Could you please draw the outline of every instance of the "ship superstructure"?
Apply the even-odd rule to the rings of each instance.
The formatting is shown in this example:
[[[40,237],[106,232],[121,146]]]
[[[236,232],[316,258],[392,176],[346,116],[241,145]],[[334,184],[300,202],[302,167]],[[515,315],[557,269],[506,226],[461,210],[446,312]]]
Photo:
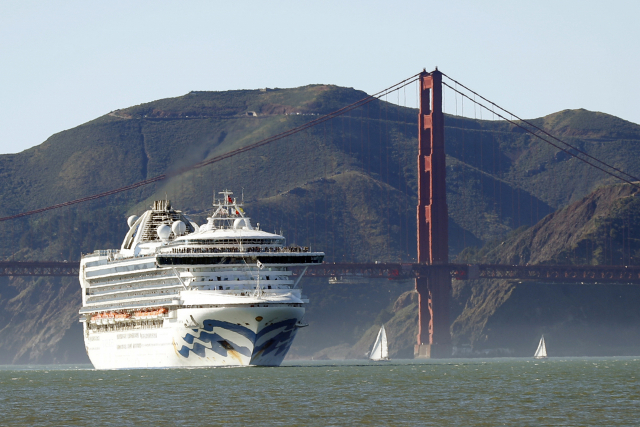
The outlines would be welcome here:
[[[284,358],[302,322],[307,300],[297,286],[302,274],[294,279],[289,267],[323,263],[324,253],[297,246],[287,246],[284,236],[260,230],[259,223],[254,227],[231,191],[224,190],[214,202],[214,211],[205,224],[199,226],[165,200],[158,201],[140,217],[133,216],[128,219],[129,230],[119,250],[100,250],[82,257],[80,272],[80,282],[82,289],[82,308],[80,312],[87,352],[96,369],[183,367],[198,366],[266,365],[278,367]]]

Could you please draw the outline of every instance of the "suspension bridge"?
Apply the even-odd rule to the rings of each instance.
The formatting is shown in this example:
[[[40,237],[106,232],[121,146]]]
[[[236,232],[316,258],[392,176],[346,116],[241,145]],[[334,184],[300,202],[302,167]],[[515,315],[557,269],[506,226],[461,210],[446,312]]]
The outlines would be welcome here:
[[[189,171],[199,169],[305,131],[357,109],[411,84],[418,84],[418,138],[416,223],[417,227],[417,259],[413,262],[329,262],[309,268],[306,274],[315,277],[357,277],[396,280],[415,279],[415,288],[419,296],[419,329],[414,355],[419,358],[438,358],[451,356],[451,343],[449,309],[453,279],[460,280],[487,279],[532,280],[551,283],[614,284],[640,284],[640,266],[622,265],[550,265],[462,264],[449,262],[449,209],[447,203],[445,140],[445,117],[443,109],[443,88],[451,90],[461,101],[465,100],[519,129],[524,133],[543,141],[569,157],[574,158],[607,175],[636,187],[639,179],[569,143],[558,138],[532,122],[523,119],[504,109],[436,69],[431,72],[424,71],[375,94],[294,128],[246,146],[180,169],[109,191],[1,218],[0,222],[12,220],[113,195],[168,179]],[[78,276],[79,262],[31,261],[1,261],[0,276]],[[531,213],[531,225],[535,222]]]

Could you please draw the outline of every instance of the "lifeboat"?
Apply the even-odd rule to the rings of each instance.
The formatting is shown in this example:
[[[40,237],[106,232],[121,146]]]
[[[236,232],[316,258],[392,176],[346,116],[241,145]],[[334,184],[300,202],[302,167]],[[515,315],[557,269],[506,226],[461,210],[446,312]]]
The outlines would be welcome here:
[[[118,322],[123,322],[127,320],[130,316],[130,314],[126,313],[116,313],[115,316],[115,321]]]
[[[126,321],[131,318],[131,313],[115,312],[104,312],[102,313],[96,313],[90,317],[90,323],[98,325],[105,325],[118,323]]]
[[[98,325],[102,325],[102,313],[99,313],[94,316],[95,318],[95,323]]]
[[[164,315],[168,313],[168,309],[163,307],[158,309],[150,310],[145,310],[137,311],[133,313],[133,319],[141,320],[156,319],[161,319]]]
[[[146,320],[149,318],[150,313],[148,310],[144,310],[142,311],[136,312],[136,315],[139,319]]]

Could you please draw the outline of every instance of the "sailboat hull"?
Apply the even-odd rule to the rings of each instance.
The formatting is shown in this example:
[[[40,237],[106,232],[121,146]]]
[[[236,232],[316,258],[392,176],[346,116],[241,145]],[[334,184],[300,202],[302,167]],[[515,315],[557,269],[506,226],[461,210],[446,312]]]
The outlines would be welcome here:
[[[543,359],[547,358],[547,354],[545,341],[544,340],[544,336],[542,336],[537,349],[534,355],[534,359]]]
[[[389,360],[388,353],[388,344],[385,330],[383,325],[379,332],[371,352],[370,356],[370,360],[375,361],[385,361]]]

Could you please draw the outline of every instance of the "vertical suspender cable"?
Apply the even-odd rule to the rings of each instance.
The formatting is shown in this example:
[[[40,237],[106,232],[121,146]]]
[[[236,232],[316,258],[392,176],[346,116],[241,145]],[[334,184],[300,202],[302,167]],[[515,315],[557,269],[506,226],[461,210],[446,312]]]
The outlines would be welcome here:
[[[364,133],[363,129],[364,125],[364,108],[360,108],[359,110],[360,114],[360,121],[359,119],[360,125],[360,152],[359,156],[361,160],[362,166],[363,172],[365,168],[365,158],[364,151],[365,153],[364,138]]]
[[[409,241],[409,231],[410,211],[406,209],[405,214],[405,245],[407,260],[410,260]],[[402,176],[404,184],[404,193],[405,199],[409,202],[410,207],[410,200],[408,194],[408,178],[404,172],[404,168],[402,168]],[[403,118],[404,126],[404,132],[405,138],[409,138],[409,135],[407,133],[407,120]],[[405,110],[402,112],[406,115],[406,87],[404,87],[403,98]]]
[[[312,240],[314,248],[315,247],[317,247],[317,234],[316,219],[318,207],[317,206],[317,196],[313,196],[313,209],[312,213],[313,227]],[[319,137],[314,137],[314,141],[316,141],[320,139]],[[321,150],[317,149],[319,150],[313,150],[317,152]],[[320,183],[320,187],[321,189],[321,185]],[[321,192],[317,192],[320,193],[321,195]],[[319,169],[318,172],[320,172]]]
[[[347,262],[351,261],[351,245],[354,240],[352,237],[353,231],[349,224],[346,224],[346,221],[349,220],[351,215],[345,215],[343,223],[345,224],[344,228],[344,237],[345,241],[343,245],[344,250],[345,254],[345,261]],[[345,129],[345,123],[343,119],[343,139],[348,146],[348,161],[351,162],[351,112],[349,112],[348,121],[348,129]]]
[[[387,202],[387,233],[388,237],[387,242],[387,255],[390,256],[392,247],[391,246],[391,214],[390,216],[391,208],[391,197],[392,197],[389,173],[389,158],[391,155],[391,142],[389,136],[389,127],[388,112],[390,105],[387,97],[385,94],[385,134],[384,132],[385,140],[385,152],[387,195],[388,193]]]
[[[370,107],[368,103],[367,105],[367,157],[368,161],[367,165],[368,171],[368,175],[371,176],[371,149],[370,128],[370,124],[371,120],[370,113]]]
[[[329,212],[327,207],[328,189],[325,187],[329,185],[328,182],[327,167],[326,163],[327,161],[328,153],[323,152],[324,177],[323,184],[324,187],[322,192],[323,196],[323,209],[324,213],[323,217],[324,233],[325,246],[326,244],[328,248],[329,241],[328,228],[328,220]],[[325,148],[327,143],[326,122],[323,125],[323,148]]]
[[[395,206],[394,213],[396,216],[398,223],[398,239],[397,243],[398,261],[402,262],[403,258],[402,225],[404,216],[399,214],[402,199],[401,167],[400,168],[401,160],[401,146],[402,136],[401,114],[400,91],[398,90],[397,94],[396,123],[395,129],[397,137],[395,141],[395,146],[398,152],[397,161],[398,168],[397,169],[397,184],[394,188],[397,190],[399,203]]]
[[[336,263],[338,255],[336,251],[336,226],[343,228],[344,223],[340,221],[336,221],[336,215],[338,214],[336,210],[336,198],[343,193],[337,187],[337,181],[338,180],[334,179],[334,183],[331,187],[331,193],[332,225],[334,260]],[[332,126],[332,134],[333,136],[332,141],[333,141],[331,153],[331,164],[332,176],[335,177],[337,168],[338,160],[335,156],[335,150],[332,148],[337,147],[336,143],[335,132],[333,129],[333,123]],[[344,236],[343,230],[340,235]],[[342,255],[345,253],[343,251]]]
[[[517,205],[518,213],[517,228],[521,227],[520,226],[521,216],[521,202],[520,198],[521,194],[521,190],[519,186],[517,188]]]
[[[484,189],[483,185],[482,154],[482,133],[481,130],[479,133],[480,139],[480,196],[479,205],[481,209],[484,207]],[[480,224],[479,226],[480,215],[479,215],[481,211],[479,209],[478,214],[474,215],[475,221],[474,233],[479,237]],[[478,121],[477,120],[476,106],[474,102],[474,120]],[[472,158],[476,158],[475,157],[476,150],[474,149],[472,153]],[[473,203],[472,208],[473,210]]]
[[[468,210],[468,204],[466,187],[465,166],[466,168],[465,151],[465,134],[464,111],[464,98],[461,98],[461,117],[462,149],[462,160],[461,164],[462,180],[462,197],[463,215],[468,215],[467,208]],[[462,226],[463,232],[463,249],[467,248],[466,247],[466,230],[465,225]]]
[[[382,113],[383,101],[379,99],[378,103],[379,109],[378,107],[379,146],[379,178],[380,188],[383,189],[383,185],[384,180],[383,175],[383,126]],[[381,218],[380,224],[382,228],[381,232],[381,236],[384,236],[384,224],[383,215],[384,209],[383,205],[380,206],[383,207],[383,212],[381,212]],[[387,243],[386,240],[388,239],[383,239],[382,248],[384,254],[388,253]],[[379,194],[383,194],[382,190]],[[388,199],[386,202],[388,203]]]

